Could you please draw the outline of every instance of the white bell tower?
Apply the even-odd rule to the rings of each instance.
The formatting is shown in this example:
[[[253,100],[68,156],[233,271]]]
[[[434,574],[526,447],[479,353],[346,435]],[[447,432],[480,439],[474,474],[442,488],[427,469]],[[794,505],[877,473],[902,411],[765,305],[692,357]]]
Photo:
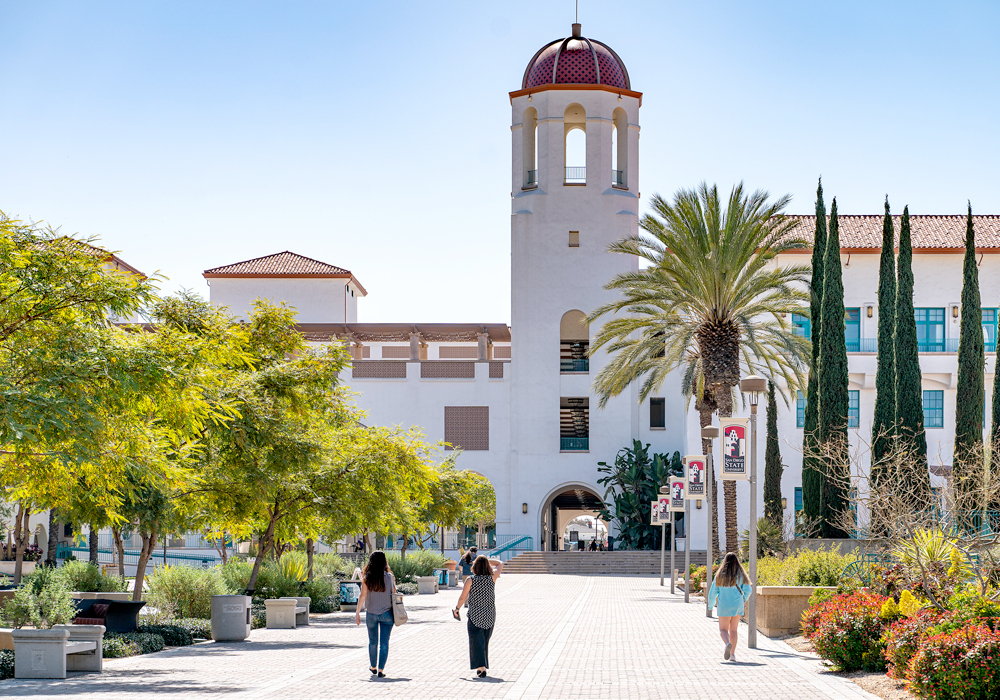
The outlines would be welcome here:
[[[639,115],[642,94],[632,90],[624,63],[610,47],[582,36],[580,24],[573,24],[572,36],[547,44],[530,60],[520,90],[510,93],[512,108],[512,283],[511,484],[510,532],[533,534],[536,549],[557,549],[563,525],[558,510],[587,512],[605,491],[597,483],[597,462],[613,462],[616,452],[640,435],[637,393],[630,390],[600,410],[590,384],[607,359],[603,354],[588,359],[589,341],[596,331],[585,324],[584,317],[612,296],[602,288],[614,275],[637,269],[637,259],[607,252],[609,244],[637,231]]]

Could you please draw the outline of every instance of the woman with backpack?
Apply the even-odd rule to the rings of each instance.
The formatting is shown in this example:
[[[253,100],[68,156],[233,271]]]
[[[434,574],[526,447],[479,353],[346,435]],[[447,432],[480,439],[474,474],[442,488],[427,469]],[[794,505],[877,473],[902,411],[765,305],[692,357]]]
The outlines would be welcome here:
[[[740,618],[744,611],[745,603],[750,599],[751,591],[749,578],[740,563],[736,553],[728,552],[717,572],[709,593],[709,608],[718,606],[719,633],[725,645],[724,659],[736,662],[735,652],[737,644]]]
[[[461,595],[453,611],[454,619],[460,619],[460,608],[468,600],[468,615],[467,628],[469,639],[470,668],[475,669],[478,677],[485,678],[489,667],[488,654],[489,641],[495,624],[496,611],[495,602],[495,583],[502,572],[503,564],[500,560],[492,559],[479,555],[472,564],[472,576],[466,579]]]
[[[356,613],[356,624],[360,626],[360,611],[364,607],[366,611],[366,623],[369,639],[370,673],[380,678],[385,677],[384,670],[388,652],[389,639],[394,623],[394,617],[392,607],[392,596],[395,592],[395,582],[383,551],[376,551],[371,554],[368,562],[362,572],[362,585]]]

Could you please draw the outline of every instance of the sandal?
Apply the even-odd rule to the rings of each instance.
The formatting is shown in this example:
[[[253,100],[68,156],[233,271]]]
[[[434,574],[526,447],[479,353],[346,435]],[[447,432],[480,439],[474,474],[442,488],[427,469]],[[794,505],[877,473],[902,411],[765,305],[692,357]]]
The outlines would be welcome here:
[[[483,671],[478,671],[477,669],[477,676],[481,678],[485,678],[487,676],[487,672],[485,670]]]

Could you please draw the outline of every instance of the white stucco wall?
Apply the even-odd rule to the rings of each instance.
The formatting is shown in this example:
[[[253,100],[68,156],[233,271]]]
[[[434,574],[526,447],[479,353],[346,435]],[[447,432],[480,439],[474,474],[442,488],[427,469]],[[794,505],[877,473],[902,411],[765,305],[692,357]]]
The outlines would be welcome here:
[[[302,323],[340,323],[357,321],[357,291],[353,283],[350,287],[356,291],[352,297],[347,287],[349,280],[345,278],[263,278],[237,277],[233,278],[213,278],[208,280],[210,287],[210,299],[214,304],[230,308],[233,314],[240,318],[247,318],[255,299],[262,298],[275,302],[284,301],[295,308],[298,315],[297,320]]]

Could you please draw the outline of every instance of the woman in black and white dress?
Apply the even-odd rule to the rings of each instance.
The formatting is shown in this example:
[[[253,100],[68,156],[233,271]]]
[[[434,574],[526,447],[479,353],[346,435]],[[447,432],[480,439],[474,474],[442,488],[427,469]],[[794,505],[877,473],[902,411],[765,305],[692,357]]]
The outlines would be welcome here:
[[[462,593],[453,612],[455,618],[460,619],[460,608],[468,600],[468,616],[467,627],[469,638],[470,668],[475,669],[478,677],[485,678],[489,667],[488,654],[489,641],[493,631],[496,616],[495,595],[495,582],[502,573],[503,562],[480,555],[475,560],[472,567],[472,576],[466,579]]]

